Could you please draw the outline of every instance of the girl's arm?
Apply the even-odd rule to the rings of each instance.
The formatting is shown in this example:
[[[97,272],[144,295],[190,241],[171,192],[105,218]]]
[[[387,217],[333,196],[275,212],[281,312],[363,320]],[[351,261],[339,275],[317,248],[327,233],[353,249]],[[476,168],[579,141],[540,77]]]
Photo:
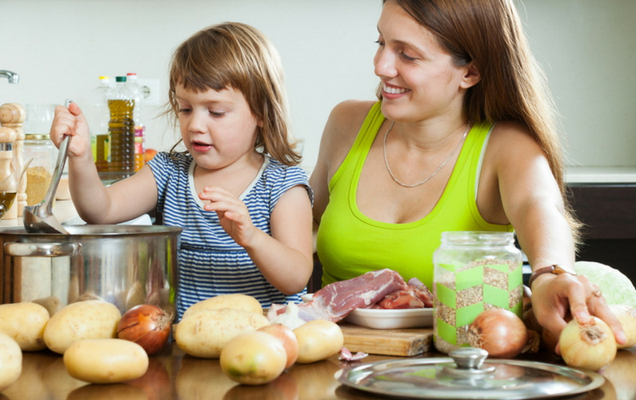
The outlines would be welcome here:
[[[211,201],[203,206],[205,210],[217,212],[223,228],[238,244],[245,248],[254,263],[268,281],[284,294],[296,294],[306,286],[313,271],[312,244],[312,215],[310,199],[304,186],[295,186],[286,191],[278,201],[271,215],[271,236],[254,226],[244,203],[224,189],[216,187],[207,187],[200,195],[200,199]]]
[[[491,164],[486,170],[500,195],[502,209],[506,217],[514,227],[521,246],[528,259],[533,270],[556,264],[562,265],[573,269],[575,258],[575,248],[570,227],[565,217],[563,200],[557,183],[553,176],[544,153],[538,144],[523,128],[513,124],[501,124],[494,129],[486,156]],[[585,276],[543,274],[532,283],[532,297],[533,309],[540,324],[557,338],[566,324],[565,318],[570,312],[579,322],[587,322],[590,318],[590,314],[595,315],[607,322],[613,330],[619,342],[624,341],[621,327],[602,297],[593,296],[592,292],[597,288]]]
[[[135,175],[108,187],[104,186],[99,177],[91,152],[89,128],[85,117],[77,104],[73,103],[68,108],[61,106],[57,107],[50,133],[51,140],[58,147],[64,135],[71,135],[72,139],[68,151],[68,162],[69,185],[73,203],[80,217],[88,223],[118,223],[132,219],[149,211],[156,205],[157,191],[153,175],[149,167],[145,166]]]

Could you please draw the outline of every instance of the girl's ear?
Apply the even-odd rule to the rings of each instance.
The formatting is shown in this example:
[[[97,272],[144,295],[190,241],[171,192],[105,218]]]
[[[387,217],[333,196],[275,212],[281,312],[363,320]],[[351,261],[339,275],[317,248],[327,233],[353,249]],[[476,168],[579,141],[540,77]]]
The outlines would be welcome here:
[[[477,84],[481,80],[481,76],[479,71],[472,61],[471,63],[466,66],[466,72],[462,79],[460,86],[465,89],[467,89]]]

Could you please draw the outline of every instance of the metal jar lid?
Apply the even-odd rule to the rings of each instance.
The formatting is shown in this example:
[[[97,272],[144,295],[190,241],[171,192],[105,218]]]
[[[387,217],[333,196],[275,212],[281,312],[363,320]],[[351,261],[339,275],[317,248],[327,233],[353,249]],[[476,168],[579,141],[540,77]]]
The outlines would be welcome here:
[[[389,360],[349,367],[338,371],[335,376],[343,385],[360,390],[386,396],[426,399],[526,399],[568,396],[587,392],[599,387],[606,381],[602,376],[594,372],[538,362],[518,360],[500,360],[486,359],[488,353],[482,349],[468,348],[461,348],[450,353],[450,357]]]

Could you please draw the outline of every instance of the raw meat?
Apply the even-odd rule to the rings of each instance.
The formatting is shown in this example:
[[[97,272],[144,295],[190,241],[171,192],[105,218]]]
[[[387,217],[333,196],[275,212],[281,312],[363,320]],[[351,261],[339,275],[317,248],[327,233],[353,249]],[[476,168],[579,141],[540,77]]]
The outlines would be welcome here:
[[[386,296],[376,304],[373,308],[384,309],[405,309],[424,308],[424,304],[416,295],[413,289],[406,290],[402,290],[391,293]]]
[[[414,277],[414,278],[409,279],[408,284],[409,288],[412,289],[415,294],[424,304],[424,308],[433,308],[433,294],[426,285],[419,280],[419,279]]]
[[[409,286],[397,272],[389,269],[383,269],[366,273],[355,278],[330,284],[317,291],[309,302],[298,305],[299,312],[297,316],[306,321],[317,319],[323,319],[335,322],[342,320],[352,311],[358,308],[369,308],[385,297],[387,294],[402,290],[408,290]],[[286,305],[272,305],[268,313],[268,318],[271,320],[286,311]]]
[[[425,308],[430,308],[434,305],[432,301],[433,296],[429,289],[417,278],[413,278],[408,281],[408,289],[402,290],[387,294],[384,298],[377,303],[373,308],[384,309],[402,309]]]

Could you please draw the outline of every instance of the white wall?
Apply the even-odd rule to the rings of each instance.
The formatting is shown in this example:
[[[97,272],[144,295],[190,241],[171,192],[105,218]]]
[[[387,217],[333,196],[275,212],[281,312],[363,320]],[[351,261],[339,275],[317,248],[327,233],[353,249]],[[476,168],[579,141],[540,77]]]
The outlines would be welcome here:
[[[305,166],[310,169],[315,162],[323,126],[332,107],[340,101],[350,98],[373,98],[377,79],[373,74],[372,62],[377,36],[376,25],[381,7],[381,0],[126,0],[0,0],[0,68],[15,71],[21,75],[20,84],[12,85],[0,78],[0,103],[62,103],[67,96],[82,105],[100,75],[120,75],[134,71],[142,78],[160,79],[161,99],[164,103],[169,60],[174,49],[191,34],[214,23],[233,20],[252,24],[265,33],[279,50],[285,67],[295,135],[305,139]],[[631,22],[636,19],[636,0],[527,0],[519,6],[538,59],[544,66],[563,118],[570,163],[591,166],[636,166],[635,108],[636,84],[636,29]],[[161,110],[155,107],[146,110],[148,129],[147,146],[161,150],[168,149],[176,140],[176,135],[163,119],[149,119]]]

